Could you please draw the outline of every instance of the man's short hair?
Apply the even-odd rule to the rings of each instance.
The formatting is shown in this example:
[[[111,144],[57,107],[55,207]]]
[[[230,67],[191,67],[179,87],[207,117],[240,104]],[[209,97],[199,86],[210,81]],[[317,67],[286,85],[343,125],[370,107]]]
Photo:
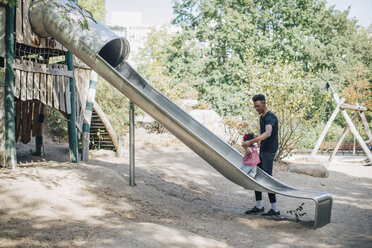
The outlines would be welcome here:
[[[254,95],[252,98],[253,103],[254,102],[259,101],[266,102],[265,97],[265,95],[261,94],[256,94],[258,95]]]

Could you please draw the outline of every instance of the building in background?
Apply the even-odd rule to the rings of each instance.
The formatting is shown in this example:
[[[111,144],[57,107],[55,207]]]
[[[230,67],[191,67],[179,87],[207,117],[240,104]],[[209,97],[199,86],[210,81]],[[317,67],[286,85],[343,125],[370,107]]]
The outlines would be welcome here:
[[[108,14],[106,21],[107,26],[118,35],[125,38],[129,41],[130,45],[130,55],[128,59],[132,64],[134,63],[133,58],[138,54],[139,50],[143,47],[149,33],[154,26],[146,25],[142,25],[142,16],[141,12],[112,12]]]

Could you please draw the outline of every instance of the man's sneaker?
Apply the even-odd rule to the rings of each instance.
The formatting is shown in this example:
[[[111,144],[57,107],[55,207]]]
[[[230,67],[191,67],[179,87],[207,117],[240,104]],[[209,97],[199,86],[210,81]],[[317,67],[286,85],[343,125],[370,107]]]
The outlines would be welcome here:
[[[277,211],[277,212],[272,209],[266,213],[260,214],[263,216],[279,216],[280,215],[280,211]]]
[[[251,209],[246,211],[245,214],[252,214],[259,213],[264,211],[264,207],[260,208],[260,209],[255,206],[256,207],[254,207]]]

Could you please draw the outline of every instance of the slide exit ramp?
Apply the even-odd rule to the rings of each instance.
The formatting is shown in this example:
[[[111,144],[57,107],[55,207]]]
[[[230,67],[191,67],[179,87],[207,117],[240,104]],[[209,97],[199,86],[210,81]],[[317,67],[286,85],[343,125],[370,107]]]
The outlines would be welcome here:
[[[331,222],[332,198],[328,193],[298,189],[284,184],[259,169],[254,181],[239,169],[243,158],[241,154],[218,137],[144,80],[126,61],[129,54],[129,44],[127,40],[120,37],[96,20],[89,20],[89,30],[83,30],[77,22],[70,23],[61,14],[61,10],[52,1],[40,0],[34,2],[29,11],[30,21],[34,32],[43,37],[53,37],[59,42],[136,104],[160,123],[225,177],[231,181],[247,189],[273,193],[291,197],[313,200],[316,204],[314,223],[314,228],[319,228]],[[67,15],[74,20],[82,17],[79,13],[71,9]],[[65,6],[75,5],[67,0],[56,0],[58,4]]]

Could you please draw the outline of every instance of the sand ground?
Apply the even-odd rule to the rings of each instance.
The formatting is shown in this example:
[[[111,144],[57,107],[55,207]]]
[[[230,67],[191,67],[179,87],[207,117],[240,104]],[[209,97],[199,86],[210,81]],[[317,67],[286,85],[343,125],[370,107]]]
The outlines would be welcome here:
[[[243,212],[254,205],[254,193],[230,182],[189,149],[170,135],[146,135],[144,139],[138,137],[136,145],[136,187],[129,186],[128,152],[124,158],[117,158],[111,151],[92,151],[89,163],[73,164],[69,162],[68,148],[66,144],[47,143],[45,149],[46,155],[42,158],[30,155],[31,145],[18,145],[18,168],[14,170],[0,168],[0,247],[264,247],[268,248],[281,247],[372,247],[372,167],[362,166],[360,162],[364,157],[337,157],[335,163],[329,165],[329,178],[318,178],[289,172],[286,165],[275,165],[274,176],[281,181],[295,187],[316,190],[330,193],[334,200],[332,219],[331,223],[317,230],[312,229],[315,205],[312,201],[278,196],[278,204],[282,214],[280,218],[265,218],[261,216],[247,216]],[[303,202],[305,214],[298,222],[288,211],[296,209]],[[264,205],[266,209],[271,209],[267,197],[264,193]]]

